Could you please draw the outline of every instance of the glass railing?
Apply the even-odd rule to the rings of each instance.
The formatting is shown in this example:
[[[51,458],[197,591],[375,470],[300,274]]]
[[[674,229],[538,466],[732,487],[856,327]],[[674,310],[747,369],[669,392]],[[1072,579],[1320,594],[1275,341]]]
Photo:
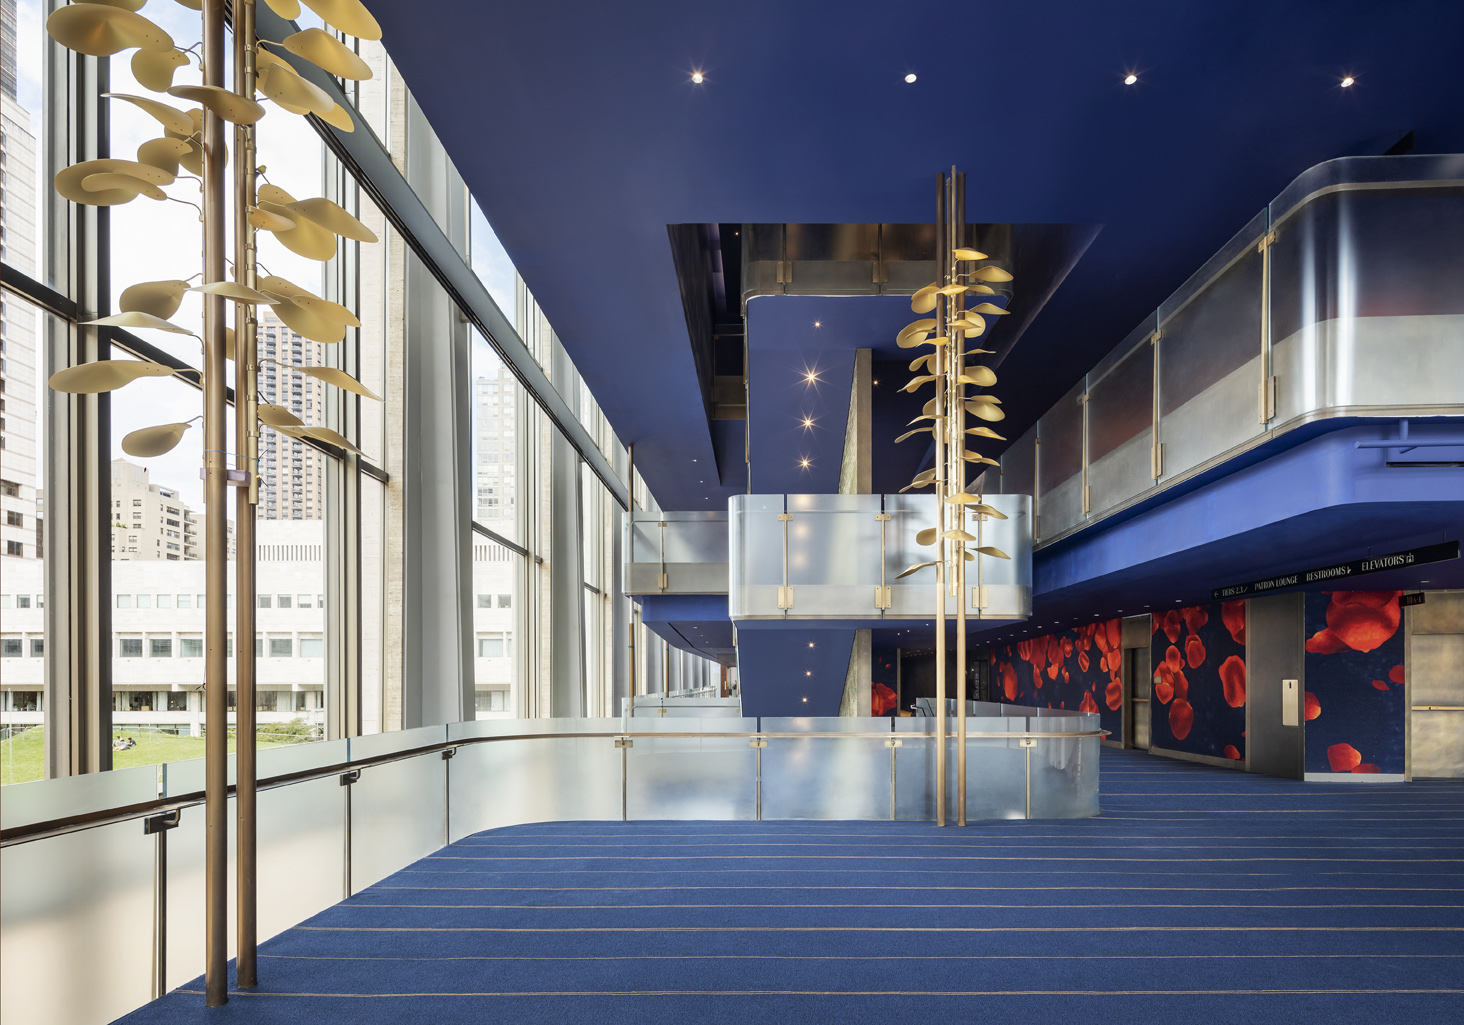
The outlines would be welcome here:
[[[1305,172],[1112,351],[1002,456],[1000,468],[983,477],[988,491],[1034,495],[1038,547],[1157,494],[1176,482],[1189,479],[1286,430],[1323,417],[1464,415],[1464,306],[1458,284],[1464,277],[1464,156],[1348,157],[1316,166]]]
[[[728,523],[726,511],[709,512],[635,512],[627,526],[625,593],[632,595],[657,594],[725,594],[728,588]]]
[[[934,819],[936,721],[929,719],[783,718],[481,720],[259,752],[257,927],[261,939],[277,934],[450,843],[482,830],[531,822],[585,820]],[[0,1018],[32,1025],[103,1025],[199,975],[204,967],[203,765],[201,760],[20,784],[7,789],[0,822]],[[967,718],[967,817],[971,819],[1070,818],[1099,814],[1099,732],[1097,715],[1004,706],[1001,715]],[[955,820],[955,737],[947,735],[947,819]]]
[[[905,569],[934,558],[935,549],[917,544],[917,532],[936,526],[937,505],[934,495],[744,495],[730,499],[729,613],[732,619],[928,619],[936,614],[935,571],[930,565],[901,578]],[[1025,619],[1031,612],[1031,501],[1026,495],[987,495],[985,500],[1007,518],[968,516],[966,529],[978,539],[972,546],[995,546],[1010,558],[981,555],[967,565],[967,613],[970,618]],[[947,601],[948,613],[955,615],[956,599]]]

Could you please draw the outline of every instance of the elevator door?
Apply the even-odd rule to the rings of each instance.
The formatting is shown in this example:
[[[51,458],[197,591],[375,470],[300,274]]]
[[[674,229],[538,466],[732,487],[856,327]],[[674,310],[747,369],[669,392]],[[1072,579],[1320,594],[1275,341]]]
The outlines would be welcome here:
[[[1125,688],[1131,708],[1130,720],[1132,724],[1131,737],[1126,746],[1148,750],[1151,745],[1150,727],[1152,679],[1150,665],[1151,656],[1149,647],[1126,649],[1125,667],[1129,676]]]

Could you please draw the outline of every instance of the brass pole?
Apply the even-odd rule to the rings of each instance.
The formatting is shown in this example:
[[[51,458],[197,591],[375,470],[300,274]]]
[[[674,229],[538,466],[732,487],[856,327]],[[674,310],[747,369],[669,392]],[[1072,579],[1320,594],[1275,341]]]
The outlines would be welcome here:
[[[206,530],[205,717],[205,967],[206,1006],[220,1006],[227,1002],[227,764],[228,742],[227,703],[227,541],[228,535],[225,376],[225,303],[222,296],[203,294],[204,457]],[[203,114],[201,139],[203,154],[202,209],[204,245],[203,273],[205,282],[224,282],[226,238],[224,121],[205,106]],[[203,0],[201,60],[204,86],[224,88],[224,0]]]
[[[946,571],[945,506],[947,469],[946,465],[945,434],[947,426],[945,403],[946,350],[948,345],[936,345],[935,389],[935,492],[937,517],[936,562],[937,589],[936,628],[936,818],[938,827],[946,825],[946,636]],[[937,280],[945,285],[949,250],[944,244],[946,231],[946,175],[940,172],[937,179]],[[948,337],[949,325],[948,309],[949,297],[941,295],[937,298],[936,338]]]
[[[957,650],[957,826],[966,826],[966,781],[967,617],[967,607],[965,543],[961,541],[956,544]],[[952,443],[955,449],[954,476],[961,492],[965,492],[966,469],[964,457],[964,389],[958,379],[964,368],[964,331],[955,331],[950,343],[954,357],[952,371],[953,398],[949,412]],[[954,175],[954,215],[947,245],[948,252],[964,244],[965,204],[965,175],[961,173]],[[956,516],[955,528],[965,531],[965,503],[954,505]],[[954,252],[950,252],[951,284],[956,284]],[[957,313],[964,309],[964,296],[953,296]]]
[[[243,303],[236,305],[235,380],[236,468],[245,472],[247,484],[235,488],[236,542],[236,731],[236,809],[237,987],[247,989],[257,986],[256,702],[255,697],[255,507],[258,495],[257,469],[258,425],[256,417],[257,387],[257,307]],[[235,159],[234,170],[235,279],[249,288],[257,288],[255,233],[247,219],[255,194],[255,131],[252,126],[236,125],[234,132]],[[234,91],[243,97],[255,96],[255,0],[235,3],[234,48]]]
[[[628,720],[633,721],[635,699],[637,686],[636,668],[635,607],[633,600],[628,598],[628,671],[626,712]],[[627,468],[628,501],[627,516],[628,528],[626,542],[626,565],[634,567],[635,511],[635,496],[634,443],[629,443],[627,447]]]

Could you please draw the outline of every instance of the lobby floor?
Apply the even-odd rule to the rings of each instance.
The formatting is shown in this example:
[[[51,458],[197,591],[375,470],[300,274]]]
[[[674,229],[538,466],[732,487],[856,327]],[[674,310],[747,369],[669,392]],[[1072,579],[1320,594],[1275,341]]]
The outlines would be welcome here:
[[[1464,780],[1352,785],[1275,780],[1127,752],[1103,751],[1101,816],[1089,820],[980,822],[965,829],[889,822],[571,822],[498,829],[464,838],[261,946],[259,988],[207,1012],[198,980],[122,1019],[130,1025],[166,1022],[456,1023],[461,1022],[876,1022],[980,1019],[985,1022],[1090,1021],[1181,1023],[1278,1020],[1296,1024],[1464,1021]]]

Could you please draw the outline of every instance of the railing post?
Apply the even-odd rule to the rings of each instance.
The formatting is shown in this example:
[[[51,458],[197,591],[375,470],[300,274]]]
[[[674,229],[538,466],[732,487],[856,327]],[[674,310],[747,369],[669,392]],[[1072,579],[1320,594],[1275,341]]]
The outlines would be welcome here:
[[[340,774],[338,783],[344,790],[343,869],[343,900],[349,898],[352,894],[352,785],[360,779],[360,770],[353,770]]]
[[[181,817],[181,809],[176,809],[170,812],[148,817],[143,821],[144,835],[155,835],[153,934],[154,977],[152,983],[152,999],[159,999],[167,993],[167,832],[178,825]]]

